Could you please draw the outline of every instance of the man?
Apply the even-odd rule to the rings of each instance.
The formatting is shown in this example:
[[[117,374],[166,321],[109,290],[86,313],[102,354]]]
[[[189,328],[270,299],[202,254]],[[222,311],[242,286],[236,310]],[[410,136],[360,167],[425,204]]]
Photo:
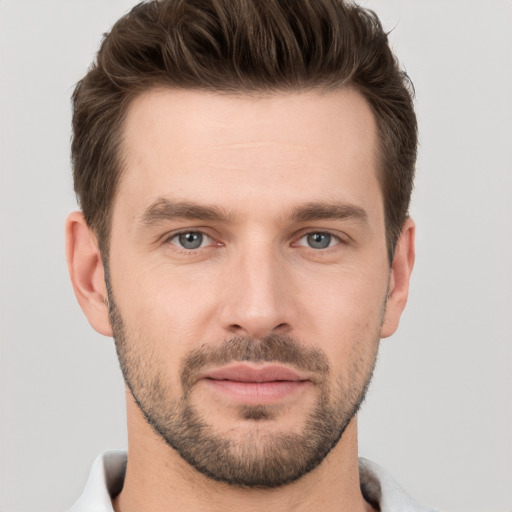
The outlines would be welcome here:
[[[422,510],[377,465],[357,458],[357,412],[370,382],[380,340],[394,333],[405,305],[414,257],[414,224],[407,214],[416,157],[416,122],[406,75],[399,70],[376,15],[341,0],[288,1],[280,0],[163,1],[141,3],[117,23],[101,45],[95,64],[75,89],[72,151],[75,187],[82,211],[71,214],[67,223],[67,259],[76,296],[91,325],[101,334],[113,336],[126,384],[129,453],[108,452],[96,461],[84,494],[71,510],[133,512],[169,510],[389,511]]]

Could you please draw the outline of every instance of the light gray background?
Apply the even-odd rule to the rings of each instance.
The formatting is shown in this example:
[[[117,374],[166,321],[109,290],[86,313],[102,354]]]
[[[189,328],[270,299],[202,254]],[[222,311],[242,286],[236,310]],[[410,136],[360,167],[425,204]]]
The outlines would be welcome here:
[[[475,1],[375,0],[364,2],[380,14],[395,49],[415,83],[421,136],[420,156],[412,212],[418,226],[417,259],[410,300],[398,334],[383,342],[376,377],[360,420],[360,453],[382,464],[418,500],[449,512],[510,512],[512,508],[512,352],[511,336],[512,290],[512,150],[512,2],[508,0]],[[96,50],[102,33],[135,2],[127,0],[0,0],[1,213],[0,508],[3,512],[52,512],[68,508],[82,490],[93,458],[104,449],[126,446],[123,387],[111,340],[96,334],[87,323],[75,301],[65,268],[63,227],[66,214],[75,208],[69,167],[70,109],[69,98],[75,82],[83,75]]]

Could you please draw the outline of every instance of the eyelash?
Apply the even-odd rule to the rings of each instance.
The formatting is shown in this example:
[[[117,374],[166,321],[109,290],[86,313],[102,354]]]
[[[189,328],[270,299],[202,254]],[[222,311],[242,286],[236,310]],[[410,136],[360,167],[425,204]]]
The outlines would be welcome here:
[[[215,239],[204,231],[199,229],[195,230],[183,230],[172,234],[165,238],[165,243],[174,246],[176,250],[184,254],[193,255],[197,254],[200,249],[207,249],[213,245],[222,246],[222,242],[216,242]],[[316,254],[329,253],[336,249],[337,246],[342,245],[347,245],[348,243],[345,239],[332,232],[324,230],[309,230],[300,234],[291,245],[293,247],[302,247],[307,250]],[[207,246],[189,249],[179,246],[178,243],[172,243],[172,240],[177,238],[181,235],[185,235],[188,234],[195,234],[206,237],[212,241]],[[298,242],[311,235],[324,235],[331,237],[336,242],[332,245],[330,245],[331,241],[330,239],[329,246],[322,248],[315,248]]]
[[[178,238],[180,235],[195,234],[201,235],[202,237],[206,237],[215,243],[215,239],[204,231],[197,229],[195,230],[185,230],[174,233],[164,239],[166,244],[173,245],[177,250],[187,254],[196,254],[199,249],[205,249],[212,245],[211,242],[205,247],[200,247],[192,249],[188,249],[184,247],[180,247],[179,245],[172,243],[172,240]],[[219,241],[215,245],[222,245]]]
[[[308,231],[300,236],[297,241],[292,244],[294,246],[300,246],[315,252],[315,253],[320,252],[326,253],[329,249],[333,250],[337,246],[344,243],[341,237],[331,232],[327,231]],[[320,247],[315,248],[308,245],[303,245],[298,242],[312,235],[318,235],[331,237],[328,247],[318,248]],[[335,244],[331,245],[331,243],[334,239]]]

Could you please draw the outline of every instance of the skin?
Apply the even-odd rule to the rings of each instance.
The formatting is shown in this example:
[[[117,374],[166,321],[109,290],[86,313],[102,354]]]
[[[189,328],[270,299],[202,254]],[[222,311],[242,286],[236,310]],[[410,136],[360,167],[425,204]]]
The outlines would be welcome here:
[[[165,386],[175,399],[180,397],[179,366],[189,352],[204,344],[211,347],[237,335],[259,339],[275,334],[293,336],[309,347],[320,349],[329,362],[331,389],[338,378],[350,376],[360,388],[371,373],[380,340],[394,333],[407,299],[410,274],[414,261],[414,223],[408,219],[402,229],[391,268],[387,259],[383,200],[377,179],[375,119],[362,95],[349,88],[331,92],[276,93],[261,96],[225,95],[194,91],[162,90],[147,92],[134,100],[125,124],[124,151],[125,167],[113,206],[109,261],[112,290],[132,345],[144,358],[143,341],[151,340],[151,351],[164,376]],[[124,489],[114,502],[116,512],[179,510],[363,511],[372,509],[360,492],[357,462],[357,422],[354,416],[338,443],[319,466],[295,482],[272,489],[239,488],[207,478],[188,464],[152,430],[127,390],[129,458]],[[300,432],[319,395],[314,383],[275,402],[278,413],[273,421],[257,422],[241,419],[231,399],[201,382],[190,392],[195,406],[219,435],[234,436],[241,442],[249,436],[255,444],[262,442],[262,432]],[[97,239],[77,211],[67,221],[67,258],[75,293],[93,328],[111,337],[104,272]],[[160,201],[185,202],[216,208],[226,214],[224,219],[168,217],[147,222],[149,208]],[[291,214],[311,203],[364,213],[326,218],[299,219]],[[206,233],[204,245],[195,251],[180,248],[176,233],[183,230]],[[331,233],[331,244],[326,250],[308,247],[309,233]]]

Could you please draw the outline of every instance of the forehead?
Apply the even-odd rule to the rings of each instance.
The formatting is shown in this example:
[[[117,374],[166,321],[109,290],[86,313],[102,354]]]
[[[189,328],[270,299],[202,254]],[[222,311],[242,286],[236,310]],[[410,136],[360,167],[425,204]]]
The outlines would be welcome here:
[[[312,91],[297,93],[276,93],[256,96],[223,94],[186,90],[156,90],[142,94],[133,101],[125,120],[123,142],[124,168],[115,204],[125,202],[133,209],[142,210],[160,197],[221,205],[227,210],[247,207],[249,203],[267,208],[293,207],[302,202],[339,201],[354,203],[381,203],[376,171],[376,126],[374,117],[365,99],[355,90],[347,88],[329,92]]]

